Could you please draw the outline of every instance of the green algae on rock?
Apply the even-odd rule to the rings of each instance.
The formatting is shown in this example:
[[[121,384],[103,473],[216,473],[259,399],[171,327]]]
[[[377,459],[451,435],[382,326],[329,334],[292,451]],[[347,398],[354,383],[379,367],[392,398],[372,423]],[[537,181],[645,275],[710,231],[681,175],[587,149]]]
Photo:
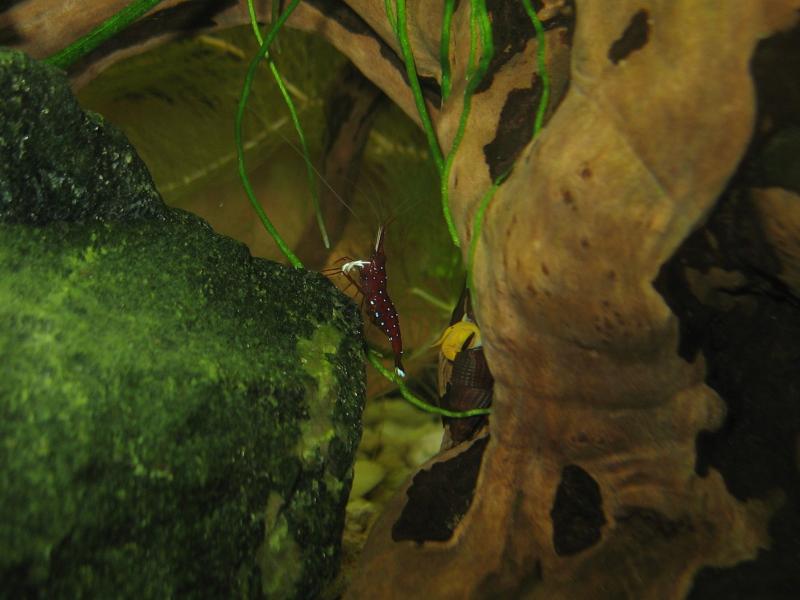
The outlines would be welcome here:
[[[0,88],[3,92],[3,100],[0,104],[0,202],[0,220],[41,224],[53,221],[78,221],[157,216],[164,213],[165,208],[143,163],[121,132],[103,121],[100,115],[81,111],[60,69],[36,62],[20,52],[0,50]]]
[[[34,83],[21,83],[23,111],[15,117],[4,103],[0,130],[0,165],[13,165],[14,173],[0,169],[0,579],[9,595],[68,597],[310,597],[335,575],[363,403],[364,373],[357,309],[322,276],[253,258],[242,245],[216,234],[199,218],[164,207],[134,151],[114,129],[90,117],[83,123],[100,136],[89,143],[81,127],[75,126],[72,151],[65,132],[58,141],[41,139],[35,152],[14,137],[35,117],[37,133],[60,130],[50,119],[79,124],[78,107],[68,97],[66,81],[57,72],[13,53],[0,53],[0,80],[36,82],[59,106],[44,103]],[[98,166],[86,156],[66,165],[57,161],[80,156],[91,149],[98,156],[119,156],[131,169]],[[42,188],[41,172],[64,173],[62,187]],[[63,145],[59,156],[41,155],[54,144]]]

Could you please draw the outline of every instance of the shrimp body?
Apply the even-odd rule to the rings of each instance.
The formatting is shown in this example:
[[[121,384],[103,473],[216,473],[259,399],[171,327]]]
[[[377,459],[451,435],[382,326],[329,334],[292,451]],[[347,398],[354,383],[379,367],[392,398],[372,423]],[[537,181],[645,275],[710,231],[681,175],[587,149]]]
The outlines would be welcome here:
[[[381,226],[379,230],[374,250],[369,261],[359,260],[346,263],[342,266],[342,272],[350,279],[350,272],[354,267],[360,270],[359,280],[356,284],[362,294],[367,305],[370,319],[376,327],[380,328],[386,335],[391,345],[394,356],[395,370],[402,378],[405,374],[402,364],[402,340],[398,315],[387,289],[386,257],[383,247],[385,227]]]

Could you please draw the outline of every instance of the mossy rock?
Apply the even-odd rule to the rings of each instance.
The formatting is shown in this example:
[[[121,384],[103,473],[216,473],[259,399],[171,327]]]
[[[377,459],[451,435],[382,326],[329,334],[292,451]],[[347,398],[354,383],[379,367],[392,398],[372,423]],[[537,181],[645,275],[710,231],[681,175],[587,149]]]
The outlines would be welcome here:
[[[197,217],[164,207],[142,163],[122,135],[95,116],[82,113],[72,97],[62,74],[16,53],[0,52],[0,88],[14,92],[0,107],[0,584],[3,597],[312,597],[335,575],[364,397],[362,342],[357,309],[322,276],[253,258],[243,245],[218,235]]]

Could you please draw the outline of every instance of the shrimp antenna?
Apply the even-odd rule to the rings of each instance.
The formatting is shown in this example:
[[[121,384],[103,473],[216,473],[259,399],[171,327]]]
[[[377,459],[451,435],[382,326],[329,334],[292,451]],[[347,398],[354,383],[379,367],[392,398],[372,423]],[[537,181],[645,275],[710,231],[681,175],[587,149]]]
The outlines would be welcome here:
[[[381,196],[374,179],[377,179],[385,183],[373,170],[365,169],[360,173],[359,180],[361,184],[361,190],[366,196],[368,206],[371,211],[374,218],[379,222],[384,220],[380,210],[382,204],[376,201]]]
[[[375,180],[386,183],[384,179],[378,174],[366,169],[361,172],[358,185],[367,198],[367,203],[374,216],[379,222],[385,220],[373,201],[381,196]],[[324,185],[358,221],[363,222],[362,217],[355,212],[352,207],[333,187],[315,166],[311,163],[310,167]],[[391,212],[396,213],[387,221],[386,225],[396,219],[398,211],[402,212],[417,205],[424,199],[420,196],[415,198],[406,196]],[[276,132],[293,151],[302,156],[300,150],[292,140],[278,130]],[[349,183],[356,187],[356,182],[349,178],[342,177]]]
[[[385,229],[385,224],[381,224],[378,229],[375,244],[374,251],[379,253],[382,240],[384,235]]]
[[[326,179],[313,164],[309,163],[310,167],[320,180],[352,215],[356,218],[359,218],[352,208],[329,183]],[[302,156],[300,151],[295,144],[282,133],[278,130],[278,134],[294,151]]]

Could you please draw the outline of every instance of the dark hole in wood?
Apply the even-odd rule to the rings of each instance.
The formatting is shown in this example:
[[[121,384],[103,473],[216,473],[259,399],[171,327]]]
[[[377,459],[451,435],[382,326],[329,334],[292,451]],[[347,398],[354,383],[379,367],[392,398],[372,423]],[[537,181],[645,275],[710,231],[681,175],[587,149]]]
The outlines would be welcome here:
[[[562,478],[557,490],[551,514],[553,526],[553,543],[556,553],[561,556],[577,554],[598,542],[601,537],[601,528],[606,522],[602,509],[602,498],[598,484],[585,470],[576,465],[567,465],[562,471]]]
[[[394,541],[412,540],[421,544],[426,541],[446,541],[451,537],[457,525],[466,513],[472,501],[483,454],[489,439],[488,436],[475,441],[468,449],[449,460],[435,464],[430,469],[419,472],[415,477],[407,493],[408,501],[399,518],[392,528],[392,537]]]
[[[640,10],[634,15],[620,38],[613,42],[608,51],[608,57],[612,63],[617,64],[633,52],[640,49],[646,45],[648,41],[649,35],[648,12],[644,10]]]

